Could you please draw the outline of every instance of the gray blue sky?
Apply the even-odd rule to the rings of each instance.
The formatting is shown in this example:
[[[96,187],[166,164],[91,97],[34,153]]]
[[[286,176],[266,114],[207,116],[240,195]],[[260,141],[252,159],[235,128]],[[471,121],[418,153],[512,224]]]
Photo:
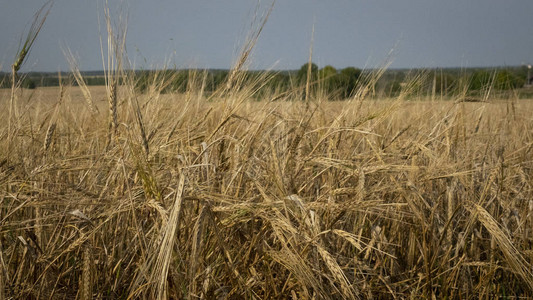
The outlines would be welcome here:
[[[349,66],[372,68],[385,60],[390,50],[394,48],[392,67],[452,67],[507,66],[533,63],[533,0],[277,0],[270,18],[261,35],[251,61],[251,68],[297,69],[307,61],[313,23],[315,27],[313,61],[321,67],[328,64],[338,68]],[[250,27],[257,0],[123,0],[109,1],[113,11],[121,4],[128,15],[127,53],[136,68],[158,68],[167,65],[171,67],[229,68],[234,61]],[[98,20],[98,15],[103,16],[102,0],[56,0],[43,29],[24,67],[23,71],[46,71],[69,70],[61,48],[68,47],[77,55],[81,70],[102,70]],[[0,0],[0,63],[3,71],[9,70],[21,37],[31,22],[32,17],[45,0]],[[260,5],[265,9],[269,6],[269,1],[263,0]],[[101,27],[102,32],[105,41],[105,28]]]

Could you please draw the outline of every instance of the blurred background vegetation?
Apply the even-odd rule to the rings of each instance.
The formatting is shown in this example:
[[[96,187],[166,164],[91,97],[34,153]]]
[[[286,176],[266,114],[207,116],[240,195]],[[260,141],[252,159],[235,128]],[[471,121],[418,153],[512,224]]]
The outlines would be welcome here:
[[[527,85],[528,71],[526,66],[521,67],[476,68],[412,69],[389,69],[373,84],[371,96],[378,98],[397,97],[408,84],[409,86],[409,96],[416,97],[428,96],[443,99],[461,96],[482,97],[488,92],[503,97],[510,95],[521,98],[533,98],[533,89]],[[172,69],[174,70],[152,70],[130,71],[134,74],[136,90],[143,92],[155,81],[164,82],[161,92],[185,92],[191,83],[200,84],[206,93],[212,92],[222,87],[226,84],[230,71],[217,69],[203,70]],[[343,100],[351,97],[361,84],[369,85],[366,81],[375,70],[371,69],[363,70],[353,67],[337,69],[329,64],[321,68],[313,63],[311,67],[310,79],[312,91],[320,91],[327,94],[331,100]],[[261,87],[256,95],[260,97],[267,93],[291,90],[304,86],[307,80],[308,64],[306,63],[298,70],[272,71],[254,70],[245,72],[244,81],[254,82],[262,76],[268,79]],[[39,87],[58,86],[60,79],[63,84],[77,85],[70,72],[53,73],[29,72],[21,74],[23,88],[33,89]],[[104,71],[81,72],[85,83],[90,86],[105,85]],[[10,88],[10,74],[0,72],[0,88]],[[414,89],[412,83],[416,81]]]

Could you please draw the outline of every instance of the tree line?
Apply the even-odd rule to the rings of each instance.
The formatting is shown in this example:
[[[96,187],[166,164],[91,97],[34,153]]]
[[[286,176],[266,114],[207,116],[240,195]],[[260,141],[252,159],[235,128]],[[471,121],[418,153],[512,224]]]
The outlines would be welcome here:
[[[241,86],[260,84],[255,94],[260,97],[267,93],[299,90],[303,91],[303,87],[308,86],[312,94],[322,93],[327,95],[331,99],[345,99],[351,97],[360,87],[365,86],[376,96],[383,97],[395,97],[409,88],[409,93],[419,95],[437,95],[452,96],[463,93],[481,93],[490,89],[500,91],[520,89],[526,83],[527,71],[524,67],[490,69],[486,68],[468,69],[405,69],[401,70],[395,69],[386,70],[377,80],[372,80],[372,75],[377,70],[364,70],[354,67],[347,67],[339,70],[329,64],[321,68],[314,64],[305,63],[299,70],[285,71],[242,71],[239,75],[239,82]],[[164,70],[130,71],[137,91],[143,92],[152,87],[163,93],[170,92],[183,92],[191,88],[201,88],[207,93],[215,91],[227,85],[230,75],[230,70]],[[77,85],[70,73],[64,73],[60,76],[52,73],[34,73],[22,74],[22,87],[30,89],[45,86],[57,86],[61,83],[68,85]],[[105,79],[102,72],[87,72],[83,77],[86,85],[105,85]],[[7,88],[11,87],[11,78],[9,73],[0,73],[0,87]]]

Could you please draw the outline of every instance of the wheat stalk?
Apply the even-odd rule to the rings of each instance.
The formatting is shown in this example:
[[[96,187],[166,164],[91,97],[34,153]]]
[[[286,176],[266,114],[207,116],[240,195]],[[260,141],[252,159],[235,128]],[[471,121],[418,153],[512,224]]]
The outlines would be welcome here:
[[[93,261],[92,256],[92,248],[88,240],[83,246],[82,259],[82,271],[81,278],[80,282],[81,282],[80,286],[81,290],[81,299],[86,300],[93,299],[92,294],[92,282],[93,278],[91,273]]]
[[[469,208],[471,212],[475,214],[479,220],[488,231],[492,237],[496,240],[500,250],[502,251],[512,270],[514,272],[522,278],[528,285],[533,290],[533,279],[532,266],[527,262],[513,243],[509,236],[501,229],[499,224],[494,219],[483,207],[477,204],[473,204],[473,207]]]
[[[48,127],[45,138],[43,146],[43,150],[46,151],[48,150],[51,144],[54,132],[55,132],[56,127],[56,123],[51,123]]]
[[[64,54],[66,57],[70,67],[72,73],[76,81],[82,92],[82,94],[88,106],[91,113],[95,114],[99,112],[97,107],[94,103],[91,93],[81,74],[76,60],[74,56],[69,48],[65,49],[67,50],[63,50]]]
[[[182,207],[184,184],[185,186],[185,176],[183,173],[180,178],[176,192],[173,206],[170,212],[169,220],[168,221],[161,230],[162,236],[162,242],[157,248],[157,254],[153,271],[150,278],[153,283],[155,288],[152,294],[153,297],[157,299],[165,299],[168,297],[167,284],[167,276],[170,265],[171,254],[175,239],[177,229],[179,225],[179,220]]]

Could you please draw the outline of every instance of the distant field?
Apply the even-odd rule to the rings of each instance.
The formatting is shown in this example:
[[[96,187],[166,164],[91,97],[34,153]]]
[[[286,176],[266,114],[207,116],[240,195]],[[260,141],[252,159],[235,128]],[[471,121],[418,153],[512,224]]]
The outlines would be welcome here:
[[[266,95],[258,102],[251,87],[224,91],[208,97],[196,88],[180,94],[160,94],[151,89],[142,94],[122,86],[116,94],[117,106],[111,105],[105,87],[89,87],[89,98],[78,87],[17,90],[11,107],[10,90],[0,90],[0,199],[0,285],[6,298],[31,299],[122,299],[129,298],[214,299],[278,299],[455,298],[460,299],[533,297],[533,100],[489,99],[487,103],[424,100],[406,101],[401,96],[385,100],[354,99],[345,101],[327,101],[327,96],[311,96],[307,103],[296,94]]]

